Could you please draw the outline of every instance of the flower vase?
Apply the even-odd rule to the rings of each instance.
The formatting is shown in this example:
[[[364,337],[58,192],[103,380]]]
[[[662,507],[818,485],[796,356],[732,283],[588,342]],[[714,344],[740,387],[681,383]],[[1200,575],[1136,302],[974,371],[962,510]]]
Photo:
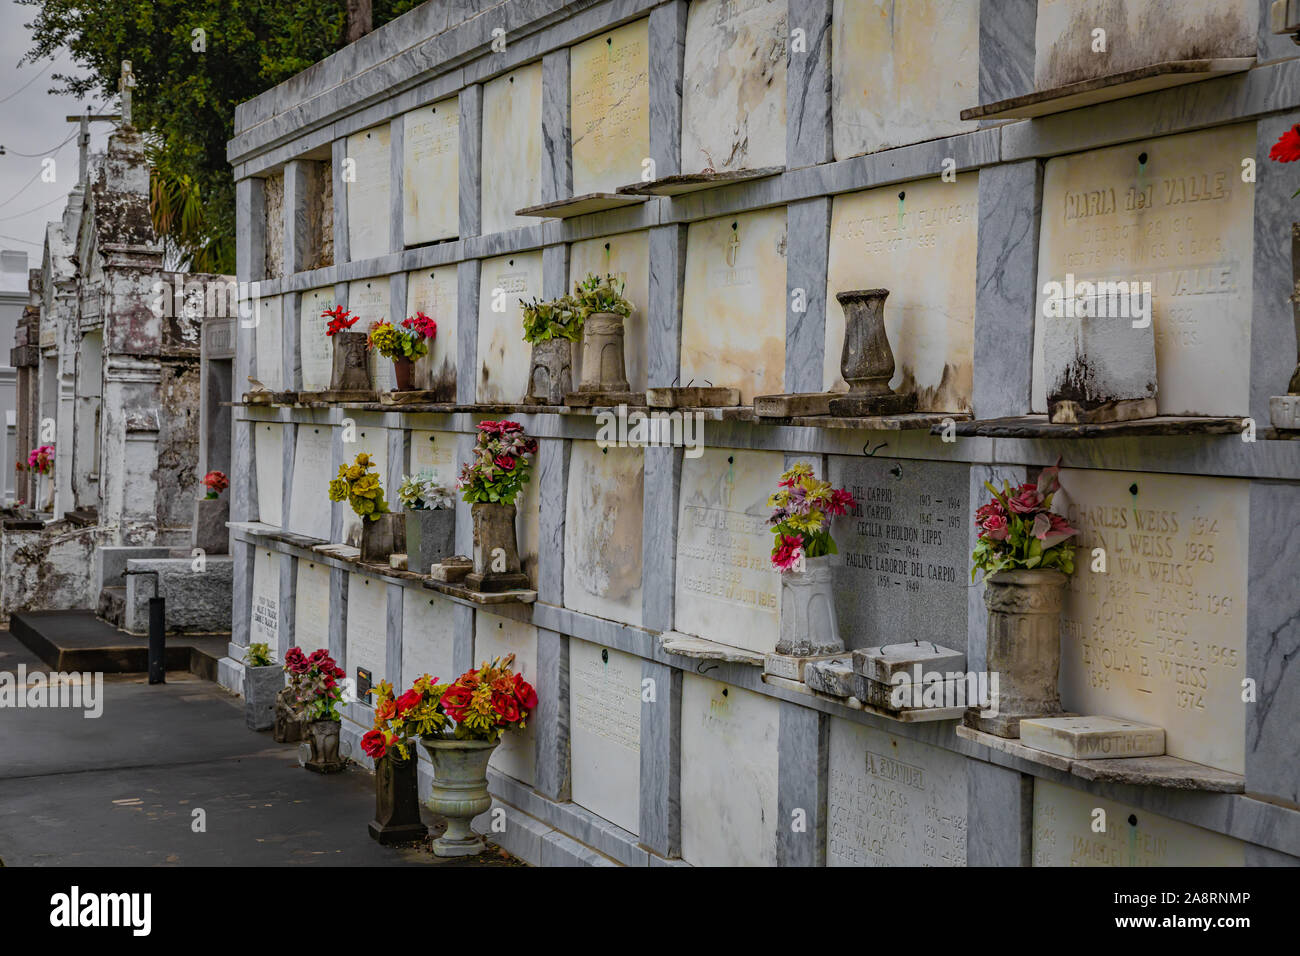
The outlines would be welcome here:
[[[433,853],[440,857],[458,857],[478,854],[487,848],[483,837],[473,832],[470,825],[474,817],[486,812],[491,808],[491,798],[488,792],[487,767],[498,741],[463,740],[424,737],[420,740],[432,759],[434,775],[429,808],[448,820],[446,832],[433,841]]]
[[[370,391],[374,388],[369,368],[367,349],[368,335],[363,332],[340,331],[333,336],[333,361],[330,391]]]
[[[421,822],[418,793],[418,760],[414,752],[404,760],[393,750],[375,762],[376,803],[375,818],[368,827],[371,837],[382,845],[411,842],[423,839],[427,834],[427,827]]]
[[[1002,570],[986,578],[984,600],[988,610],[986,658],[993,706],[986,713],[972,707],[964,713],[965,725],[1004,738],[1020,737],[1020,720],[1062,714],[1058,683],[1061,654],[1060,631],[1067,575],[1058,570]]]
[[[396,391],[414,391],[414,361],[406,357],[393,359],[394,373]]]
[[[625,369],[624,347],[625,337],[624,317],[616,313],[599,312],[588,316],[583,327],[582,358],[582,378],[578,392],[629,392],[630,388]]]
[[[406,523],[402,512],[387,512],[379,515],[372,520],[369,516],[361,516],[360,559],[365,562],[388,564],[390,556],[395,553],[403,553],[406,547],[405,536]]]
[[[525,404],[539,404],[562,405],[566,394],[572,391],[572,342],[564,337],[557,336],[532,345],[527,393],[523,400]]]
[[[842,417],[859,417],[897,414],[913,411],[916,406],[916,394],[896,394],[890,388],[889,383],[895,372],[895,360],[886,334],[883,310],[889,289],[872,289],[841,292],[836,297],[843,309],[845,326],[841,360],[841,372],[849,387],[848,395],[830,401],[830,415]]]
[[[264,666],[256,667],[245,665],[243,675],[246,724],[249,730],[260,731],[273,728],[276,722],[277,696],[284,686],[284,670],[278,663]]]
[[[316,720],[308,723],[306,727],[306,735],[310,748],[311,757],[305,764],[306,769],[319,773],[329,773],[338,772],[344,769],[344,763],[340,755],[340,742],[341,720]]]
[[[229,554],[229,532],[227,525],[229,518],[229,497],[205,498],[196,498],[191,537],[191,547],[201,549],[207,555]]]
[[[780,636],[775,649],[778,654],[800,657],[814,657],[842,653],[846,648],[840,637],[834,602],[830,556],[804,558],[804,569],[781,573],[781,599]]]
[[[528,576],[523,573],[518,552],[515,522],[516,506],[497,503],[480,502],[472,504],[471,511],[473,526],[473,554],[474,570],[466,576],[466,587],[481,592],[495,592],[529,588]]]
[[[286,686],[276,695],[275,704],[273,739],[279,743],[293,743],[301,741],[303,728],[302,715],[294,695],[293,686]]]
[[[441,562],[455,553],[455,509],[410,509],[404,512],[405,520],[406,549],[408,557],[407,567],[409,571],[425,575],[429,574],[431,566]]]

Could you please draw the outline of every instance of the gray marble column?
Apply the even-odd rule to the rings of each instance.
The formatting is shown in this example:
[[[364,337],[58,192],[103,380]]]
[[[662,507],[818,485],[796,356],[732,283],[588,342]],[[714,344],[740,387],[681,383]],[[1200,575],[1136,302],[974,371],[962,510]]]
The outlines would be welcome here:
[[[978,182],[979,234],[976,269],[973,406],[976,417],[984,419],[1027,414],[1030,406],[1035,311],[1037,306],[1038,238],[1042,199],[1042,165],[1037,159],[981,169]]]
[[[647,364],[648,383],[650,387],[669,387],[678,378],[680,367],[682,301],[686,252],[686,227],[675,224],[649,229],[649,250],[650,272],[648,298],[648,340],[651,344]]]
[[[283,219],[283,254],[284,272],[288,277],[303,270],[311,255],[308,216],[309,187],[311,182],[308,160],[292,160],[284,168]]]
[[[386,646],[384,679],[390,682],[399,693],[409,689],[402,684],[403,659],[403,604],[406,588],[402,585],[388,582],[386,597]]]
[[[390,120],[390,231],[389,248],[390,252],[401,252],[405,247],[404,224],[404,139],[405,123],[403,115],[399,114]]]
[[[476,666],[474,654],[475,609],[465,605],[457,604],[452,607],[454,628],[453,637],[453,678]]]
[[[777,863],[781,866],[824,866],[826,861],[826,828],[829,749],[829,717],[816,710],[787,701],[780,701],[779,706],[778,757],[778,793],[776,821]]]
[[[473,532],[471,512],[472,505],[464,500],[461,495],[457,494],[455,500],[456,517],[455,522],[455,547],[457,555],[472,556],[473,550]],[[458,475],[461,463],[470,461],[476,441],[476,434],[462,433],[456,436],[456,458]]]
[[[571,152],[570,101],[570,66],[569,49],[565,47],[545,54],[542,61],[543,75],[541,177],[541,198],[544,203],[570,198],[573,192]]]
[[[330,577],[330,592],[328,648],[330,654],[346,674],[349,670],[345,652],[349,577],[348,572],[342,568],[331,567],[329,571]],[[304,648],[307,653],[313,648]]]
[[[331,167],[333,178],[333,244],[334,264],[338,266],[350,261],[349,229],[347,196],[348,192],[348,184],[343,180],[347,148],[346,137],[332,140],[331,149]]]
[[[561,297],[569,291],[569,245],[564,242],[543,247],[543,298],[550,299]]]
[[[461,90],[458,97],[459,111],[459,235],[461,239],[479,235],[481,230],[481,148],[482,126],[482,84],[474,84]],[[458,375],[458,379],[463,379],[465,375]]]
[[[397,494],[403,476],[409,474],[410,433],[404,426],[402,413],[398,412],[384,413],[383,420],[387,438],[386,456],[387,474],[384,478],[384,486],[385,496],[390,505],[390,510],[399,511],[401,507]]]
[[[787,208],[787,314],[785,367],[783,392],[821,392],[823,388],[827,295],[827,276],[831,205],[830,198],[818,198],[790,204]]]
[[[1283,167],[1268,158],[1269,151],[1285,131],[1300,122],[1300,110],[1259,119],[1257,130],[1254,227],[1253,288],[1251,308],[1250,349],[1251,353],[1249,414],[1260,429],[1269,426],[1269,397],[1284,394],[1296,365],[1297,347],[1293,307],[1290,298],[1294,290],[1293,269],[1291,258],[1292,224],[1300,221],[1300,208],[1291,197],[1300,182]],[[1293,92],[1300,100],[1300,91]]]
[[[642,545],[642,622],[644,627],[658,631],[672,630],[674,620],[675,568],[678,515],[677,500],[684,449],[649,445],[644,451],[643,526]]]
[[[287,390],[302,391],[301,340],[301,293],[291,292],[281,295],[282,352],[284,367],[284,386]]]
[[[979,104],[990,103],[1026,94],[1034,90],[1035,44],[1035,30],[1038,0],[999,0],[979,3]],[[990,119],[981,125],[990,125],[1003,121]]]
[[[536,726],[536,763],[535,790],[554,801],[568,801],[571,793],[570,754],[570,725],[569,636],[544,628],[537,628],[537,663],[536,686],[540,704],[529,721]]]
[[[831,24],[833,0],[789,0],[789,29],[790,33],[786,101],[786,166],[791,169],[826,162],[832,159],[831,94]],[[802,50],[795,51],[793,37],[796,30],[802,31]]]
[[[330,477],[337,475],[339,469],[346,461],[347,450],[343,441],[341,424],[346,413],[343,408],[335,406],[328,409],[329,422],[331,429],[331,443],[332,447]],[[343,530],[345,525],[347,502],[331,502],[331,520],[330,541],[336,543],[343,543]]]
[[[538,599],[542,602],[559,606],[563,606],[565,528],[571,441],[560,438],[547,438],[540,440],[535,478],[538,482],[540,505],[539,535],[540,539],[539,551],[546,559],[539,562]]]
[[[299,426],[292,421],[292,410],[283,407],[280,411],[281,425],[281,518],[280,527],[285,530],[289,530],[289,518],[291,511],[294,488],[294,474],[297,431]]]
[[[967,785],[967,865],[973,867],[1028,867],[1032,863],[1033,777],[1003,767],[968,758],[965,762]]]
[[[682,680],[682,671],[645,659],[642,664],[643,687],[641,709],[639,826],[641,843],[664,858],[679,857],[681,850],[681,753],[680,749]]]
[[[278,612],[278,647],[271,649],[277,659],[282,662],[288,649],[293,645],[296,629],[296,583],[298,558],[288,555],[279,555],[280,577]]]
[[[457,373],[456,377],[457,401],[463,404],[470,404],[476,401],[478,372],[477,347],[481,265],[480,259],[461,261],[457,266],[458,293],[457,302]],[[462,179],[462,230],[463,224],[464,183]]]
[[[688,7],[686,0],[674,0],[655,7],[650,14],[648,31],[649,37],[649,95],[650,151],[654,166],[654,178],[661,178],[679,173],[681,168],[682,93],[686,23]]]

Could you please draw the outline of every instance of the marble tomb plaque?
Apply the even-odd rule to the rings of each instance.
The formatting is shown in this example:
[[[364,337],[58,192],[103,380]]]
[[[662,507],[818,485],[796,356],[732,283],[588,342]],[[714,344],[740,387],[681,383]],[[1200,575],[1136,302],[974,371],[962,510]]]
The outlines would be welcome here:
[[[896,391],[916,390],[919,411],[971,412],[975,307],[978,173],[965,173],[949,184],[936,177],[838,196],[833,201],[828,267],[824,369],[824,387],[837,391],[848,389],[841,372],[845,319],[836,293],[863,289],[886,288],[891,292],[884,304],[886,333],[895,359],[895,373],[889,385]]]
[[[293,643],[309,654],[317,648],[329,648],[331,576],[330,570],[326,565],[299,558],[297,564],[295,591]]]
[[[783,393],[786,320],[786,216],[783,208],[695,222],[688,227],[682,315],[680,383],[739,388],[743,405],[751,403],[756,395]]]
[[[446,598],[418,588],[403,588],[402,632],[402,669],[400,690],[404,691],[412,687],[416,679],[426,673],[440,682],[449,682],[457,677],[459,672],[455,671],[453,657],[455,624],[454,605]]]
[[[407,275],[407,290],[406,313],[402,318],[422,312],[435,321],[437,329],[427,355],[416,361],[414,372],[416,388],[437,390],[439,400],[454,401],[456,397],[456,366],[458,354],[458,273],[455,264],[431,269],[411,271]]]
[[[569,645],[570,714],[572,801],[631,833],[639,833],[640,726],[642,668],[640,658],[573,638]]]
[[[1157,408],[1160,415],[1247,415],[1249,411],[1255,189],[1241,180],[1241,158],[1255,156],[1255,125],[1243,124],[1131,143],[1047,160],[1045,171],[1039,255],[1039,299],[1036,320],[1032,399],[1034,412],[1047,412],[1041,336],[1050,282],[1077,289],[1080,283],[1150,283],[1158,381]],[[1116,295],[1114,308],[1121,308],[1126,297]]]
[[[383,319],[393,322],[394,318],[391,310],[389,277],[384,276],[351,282],[348,287],[349,308],[353,315],[361,318],[350,330],[358,332],[367,332],[373,322]],[[374,388],[380,391],[392,390],[395,386],[395,376],[392,360],[384,357],[376,350],[368,350],[368,360]],[[395,318],[399,324],[403,317]]]
[[[255,549],[254,556],[252,605],[250,628],[250,643],[265,643],[269,645],[272,655],[278,657],[280,572],[279,557],[275,552],[263,549]]]
[[[288,531],[323,540],[330,539],[331,521],[331,509],[328,494],[328,483],[338,473],[333,461],[332,429],[328,424],[300,422],[297,429]]]
[[[832,519],[832,532],[840,554],[833,556],[836,608],[841,636],[849,649],[917,639],[950,647],[965,648],[969,578],[969,466],[958,463],[830,456],[828,477],[834,488],[846,487],[858,502],[849,515]]]
[[[441,480],[454,488],[459,472],[460,465],[456,455],[457,434],[453,432],[426,430],[412,430],[410,436],[410,474],[418,474],[425,471],[433,472]]]
[[[325,334],[328,320],[322,317],[322,313],[334,307],[336,303],[335,288],[331,286],[304,292],[300,298],[299,334],[301,350],[300,357],[302,377],[302,390],[307,391],[318,391],[328,389],[331,382],[333,358],[333,340]]]
[[[1133,867],[1193,866],[1244,867],[1246,844],[1221,834],[1038,778],[1034,780],[1032,850],[1034,867],[1088,866]],[[1094,831],[1097,809],[1105,811],[1105,832]]]
[[[256,363],[255,377],[271,391],[279,391],[291,386],[285,371],[282,340],[282,299],[278,296],[260,298],[256,303],[257,310],[255,331]],[[245,382],[238,385],[238,392],[252,390],[252,383]]]
[[[644,477],[642,448],[599,448],[594,442],[573,441],[571,453],[564,539],[564,605],[571,609],[637,626],[641,625],[642,601],[642,525]]]
[[[396,501],[396,488],[390,487],[387,457],[387,430],[373,423],[378,416],[364,416],[353,412],[355,441],[343,443],[343,464],[352,464],[359,453],[365,452],[370,455],[373,471],[379,475],[390,510],[397,510],[400,506]],[[355,547],[360,543],[361,519],[347,502],[343,502],[343,539],[345,543]],[[337,476],[338,468],[333,468],[329,473],[330,480]]]
[[[515,656],[513,669],[536,687],[537,681],[537,631],[533,625],[481,611],[475,613],[475,630],[473,666],[477,667],[495,657],[504,657],[512,652]],[[529,720],[524,732],[513,731],[505,735],[491,758],[489,767],[530,786],[535,783],[537,721]]]
[[[347,188],[349,259],[355,261],[387,255],[390,251],[390,195],[391,185],[390,126],[385,123],[348,136],[347,151],[348,166],[355,179],[347,181],[348,169],[344,169],[344,181]]]
[[[976,129],[979,124],[958,119],[961,110],[979,104],[979,4],[964,0],[928,0],[924,3],[898,3],[892,0],[834,0],[831,49],[833,142],[836,161],[878,150],[950,136]],[[935,110],[936,103],[950,104],[952,109]]]
[[[541,204],[541,152],[544,140],[541,124],[542,110],[542,65],[540,60],[483,83],[482,124],[482,142],[492,146],[483,150],[481,175],[482,234],[486,234],[538,223],[536,219],[514,215],[516,210]]]
[[[261,523],[275,527],[283,526],[283,428],[282,424],[259,421],[253,424],[256,480],[258,499],[258,519]]]
[[[827,831],[827,866],[933,866],[956,867],[966,866],[967,812],[966,758],[956,753],[840,718],[830,719],[830,737]]]
[[[623,296],[633,305],[633,312],[624,319],[625,338],[624,353],[625,372],[632,392],[641,392],[647,388],[647,359],[650,346],[648,314],[650,264],[649,259],[648,232],[641,231],[576,242],[569,246],[569,260],[570,288],[574,281],[581,281],[589,274],[603,276],[610,274],[624,284]],[[581,342],[574,347],[573,373],[575,388],[581,380]]]
[[[1243,773],[1246,707],[1241,698],[1245,667],[1249,499],[1249,482],[1230,479],[1066,469],[1055,505],[1080,532],[1075,574],[1070,578],[1062,624],[1061,697],[1066,711],[1110,716],[1163,727],[1167,754],[1237,774]],[[1091,571],[1093,548],[1105,549],[1106,574]]]
[[[701,172],[710,167],[717,172],[785,165],[788,14],[786,0],[693,0],[687,12],[682,107],[681,172]]]
[[[766,522],[770,511],[766,502],[785,468],[781,453],[709,448],[698,459],[684,458],[681,472],[675,594],[675,630],[705,639],[762,653],[774,652],[780,629],[780,578],[769,562],[774,538]]]
[[[571,48],[570,55],[573,194],[611,191],[640,180],[644,161],[649,155],[648,18],[597,35]]]
[[[387,584],[380,579],[349,571],[345,651],[346,661],[345,670],[348,678],[356,680],[358,667],[371,673],[371,686],[390,679],[386,666],[387,646]]]
[[[404,244],[410,246],[456,237],[459,232],[459,111],[458,95],[407,112],[403,118],[403,222]]]
[[[681,714],[681,843],[683,859],[695,866],[774,866],[776,862],[776,827],[789,824],[777,818],[779,702],[769,697],[686,672],[683,676]]]
[[[542,252],[528,252],[484,260],[481,265],[478,337],[477,400],[483,403],[519,403],[526,391],[532,348],[523,338],[520,300],[530,301],[542,297]]]

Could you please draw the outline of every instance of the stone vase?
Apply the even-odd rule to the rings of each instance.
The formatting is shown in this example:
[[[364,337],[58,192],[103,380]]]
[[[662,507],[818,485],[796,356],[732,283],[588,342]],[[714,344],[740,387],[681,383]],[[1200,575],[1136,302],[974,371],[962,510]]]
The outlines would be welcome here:
[[[330,390],[335,391],[361,390],[366,391],[373,389],[367,354],[368,334],[361,332],[341,331],[332,336],[333,344],[333,363]]]
[[[467,587],[482,592],[496,592],[529,587],[528,577],[523,573],[518,552],[515,522],[516,508],[513,504],[487,503],[480,502],[472,505],[474,570],[465,577]]]
[[[191,540],[192,547],[202,549],[206,555],[225,554],[229,552],[229,531],[226,525],[229,520],[229,497],[208,498],[197,498],[195,504]]]
[[[848,395],[831,401],[830,414],[847,417],[895,414],[915,409],[915,395],[899,395],[890,390],[889,383],[895,372],[895,362],[885,329],[884,304],[889,293],[888,289],[871,289],[837,293],[837,299],[844,310],[845,328],[841,359],[841,372],[849,387]]]
[[[625,336],[624,317],[618,314],[601,312],[589,315],[584,323],[582,350],[582,378],[578,391],[583,392],[629,392],[630,388],[625,369]]]
[[[1021,719],[1062,714],[1058,683],[1061,656],[1060,629],[1067,575],[1057,570],[1011,570],[992,574],[985,582],[984,600],[988,611],[986,660],[991,698],[996,705],[996,714],[971,708],[963,716],[967,726],[1005,738],[1019,738]]]
[[[246,725],[250,730],[259,731],[273,728],[276,723],[277,696],[284,687],[284,670],[278,663],[259,667],[244,666],[244,690]]]
[[[430,573],[430,567],[455,553],[455,509],[409,509],[405,513],[406,552],[408,556],[407,569],[425,576]]]
[[[340,740],[341,720],[316,720],[308,723],[306,727],[306,738],[310,746],[311,756],[305,765],[306,769],[319,773],[332,773],[344,770],[344,763],[340,755]]]
[[[778,654],[805,657],[842,653],[846,648],[840,637],[834,602],[830,556],[805,558],[805,570],[782,572],[781,617],[780,637],[775,649]]]
[[[395,382],[397,391],[414,391],[414,373],[415,363],[411,358],[402,357],[393,360]]]
[[[492,805],[488,790],[487,769],[490,758],[499,742],[422,737],[421,741],[433,763],[434,776],[429,808],[447,819],[448,825],[445,833],[433,841],[433,854],[442,857],[455,857],[472,855],[482,852],[486,847],[484,839],[472,831],[470,824],[474,817],[488,811]]]
[[[291,686],[286,685],[277,694],[275,700],[274,726],[273,735],[275,741],[281,743],[294,743],[302,740],[302,716]]]
[[[533,344],[531,357],[527,393],[522,401],[527,404],[545,404],[560,405],[564,403],[564,396],[572,390],[572,341],[559,336]]]
[[[403,553],[406,547],[405,534],[406,525],[403,512],[389,512],[378,516],[373,520],[368,516],[361,516],[360,557],[361,561],[387,564],[390,556],[395,553]]]
[[[405,760],[395,752],[390,752],[375,762],[376,803],[375,818],[369,825],[369,834],[383,846],[421,840],[427,835],[427,827],[421,822],[417,782],[418,761],[414,752]]]

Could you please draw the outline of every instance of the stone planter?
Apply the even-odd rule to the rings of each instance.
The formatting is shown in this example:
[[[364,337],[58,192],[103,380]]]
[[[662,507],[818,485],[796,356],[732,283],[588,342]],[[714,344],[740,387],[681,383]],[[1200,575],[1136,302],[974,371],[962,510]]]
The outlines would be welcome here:
[[[529,587],[528,578],[522,571],[517,545],[515,522],[516,506],[496,503],[474,503],[471,509],[473,525],[473,552],[474,570],[466,576],[466,585],[471,589],[483,592],[496,592]]]
[[[192,547],[202,549],[206,555],[225,554],[229,552],[229,531],[226,525],[229,520],[229,497],[224,497],[196,499],[192,529]]]
[[[624,317],[615,313],[593,313],[586,319],[583,329],[582,356],[582,377],[579,392],[629,392],[630,388],[625,369],[624,345],[625,339]]]
[[[405,518],[406,552],[408,556],[407,569],[423,575],[429,574],[431,566],[455,554],[455,509],[412,509],[404,512]]]
[[[393,360],[396,391],[414,391],[414,361],[404,357]]]
[[[561,337],[556,337],[533,345],[531,358],[527,392],[523,400],[525,404],[564,404],[564,395],[572,390],[572,341]]]
[[[305,765],[306,769],[319,773],[332,773],[344,770],[344,763],[340,755],[340,740],[341,720],[317,720],[306,723],[306,739],[310,746],[311,756]]]
[[[376,804],[375,818],[369,825],[369,832],[372,838],[384,845],[422,840],[427,834],[427,827],[421,822],[417,783],[418,761],[414,752],[404,761],[394,752],[375,761]]]
[[[1067,575],[1055,570],[1014,570],[995,573],[986,579],[984,598],[988,613],[986,658],[990,692],[998,712],[983,714],[976,708],[967,709],[963,719],[967,726],[1002,737],[1019,738],[1021,719],[1062,714],[1058,683],[1061,653],[1060,628]],[[995,674],[997,693],[993,694]]]
[[[303,728],[302,715],[294,696],[292,687],[286,685],[277,694],[275,700],[274,726],[273,735],[275,741],[281,743],[292,743],[301,741]]]
[[[474,817],[489,810],[491,805],[486,773],[490,758],[499,742],[447,739],[424,737],[420,741],[431,757],[434,773],[430,809],[449,820],[446,832],[432,842],[434,855],[442,857],[455,857],[472,855],[482,852],[486,847],[484,839],[471,830],[470,823]]]
[[[250,730],[259,731],[273,728],[276,723],[276,712],[277,696],[284,687],[284,670],[278,663],[259,667],[244,666],[244,689],[246,724]]]
[[[895,414],[912,411],[916,404],[915,394],[901,395],[890,390],[889,383],[895,371],[895,361],[886,335],[883,310],[889,291],[884,288],[837,293],[837,298],[844,311],[845,329],[841,360],[841,372],[849,387],[847,396],[831,400],[830,413],[835,416],[851,417]]]
[[[366,348],[368,337],[365,332],[337,332],[332,338],[333,342],[333,362],[330,391],[360,390],[365,391],[373,389]]]
[[[775,649],[778,654],[806,657],[830,655],[843,652],[846,648],[840,637],[834,602],[830,555],[805,559],[805,570],[782,573],[781,618],[780,637]]]
[[[375,521],[364,515],[361,520],[360,557],[361,561],[387,564],[391,554],[404,552],[406,547],[405,536],[406,523],[402,512],[390,512],[380,515]]]

